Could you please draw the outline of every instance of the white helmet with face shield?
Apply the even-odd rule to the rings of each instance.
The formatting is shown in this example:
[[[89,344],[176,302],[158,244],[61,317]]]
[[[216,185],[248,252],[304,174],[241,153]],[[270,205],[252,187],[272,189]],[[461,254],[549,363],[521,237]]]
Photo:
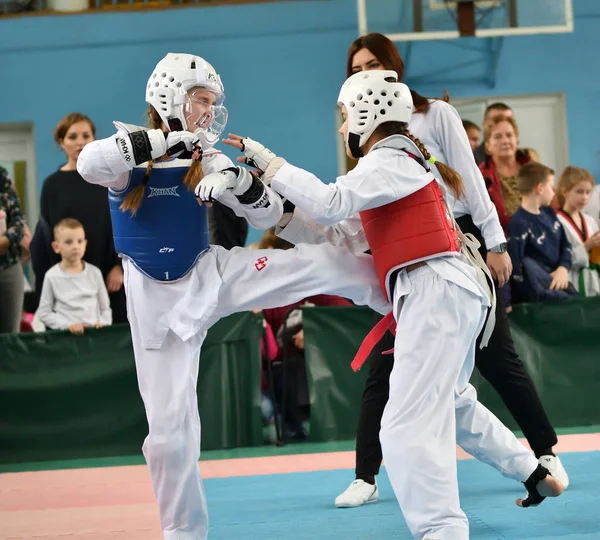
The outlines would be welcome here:
[[[167,127],[171,131],[191,131],[200,139],[204,151],[215,145],[227,124],[228,113],[223,104],[225,96],[222,82],[212,65],[199,56],[180,53],[168,53],[157,65],[148,81],[146,93],[146,102],[154,107]]]
[[[344,105],[347,111],[348,131],[348,144],[353,156],[357,158],[362,157],[360,149],[367,141],[379,125],[390,121],[408,123],[411,117],[413,108],[413,102],[410,90],[405,84],[398,82],[398,76],[395,71],[381,70],[369,70],[356,73],[347,79],[342,86],[338,99],[338,107]]]

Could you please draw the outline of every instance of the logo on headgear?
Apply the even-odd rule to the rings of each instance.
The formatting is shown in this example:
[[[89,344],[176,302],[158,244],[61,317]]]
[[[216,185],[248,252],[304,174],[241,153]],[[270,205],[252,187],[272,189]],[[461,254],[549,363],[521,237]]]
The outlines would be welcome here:
[[[254,265],[257,270],[260,271],[266,267],[266,263],[268,260],[269,259],[265,256],[263,257],[258,258]]]

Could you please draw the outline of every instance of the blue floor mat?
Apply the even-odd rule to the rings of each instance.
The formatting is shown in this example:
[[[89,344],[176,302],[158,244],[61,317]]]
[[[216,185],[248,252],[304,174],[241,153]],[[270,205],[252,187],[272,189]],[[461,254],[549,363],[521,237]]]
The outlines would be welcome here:
[[[336,496],[344,490],[353,478],[351,469],[318,472],[210,479],[205,481],[210,511],[210,540],[349,540],[411,539],[384,470],[379,476],[380,502],[357,508],[337,509],[333,503]],[[544,540],[557,539],[577,540],[600,539],[600,452],[562,454],[561,458],[571,480],[570,488],[558,499],[548,499],[538,508],[521,509],[513,501],[525,494],[524,488],[515,482],[504,478],[491,468],[473,460],[459,462],[459,478],[462,508],[469,517],[472,539]]]

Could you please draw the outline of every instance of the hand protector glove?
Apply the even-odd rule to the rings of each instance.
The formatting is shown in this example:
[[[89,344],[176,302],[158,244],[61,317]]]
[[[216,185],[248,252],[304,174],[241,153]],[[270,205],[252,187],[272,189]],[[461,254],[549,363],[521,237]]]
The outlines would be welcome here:
[[[115,122],[119,131],[116,136],[117,146],[124,161],[130,168],[167,155],[174,157],[201,160],[202,156],[202,151],[199,138],[192,133],[185,131],[176,131],[166,133],[159,129],[142,129],[130,131],[138,127]]]
[[[199,183],[196,187],[195,191],[196,197],[205,202],[211,202],[218,199],[228,190],[231,190],[233,194],[239,197],[246,193],[251,187],[254,181],[261,182],[254,179],[248,170],[242,167],[231,167],[224,170],[206,175]]]
[[[264,183],[269,186],[273,178],[281,166],[287,163],[285,159],[277,156],[262,144],[249,138],[243,138],[241,142],[242,146],[241,152],[246,156],[245,163],[250,166],[256,168],[264,173],[261,177]]]

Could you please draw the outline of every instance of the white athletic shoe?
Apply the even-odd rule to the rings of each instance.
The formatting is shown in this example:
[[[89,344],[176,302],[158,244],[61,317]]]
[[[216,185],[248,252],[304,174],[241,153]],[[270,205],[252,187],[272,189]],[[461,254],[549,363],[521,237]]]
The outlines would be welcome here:
[[[539,463],[549,471],[553,477],[560,481],[563,485],[565,490],[569,485],[569,478],[567,473],[560,460],[557,456],[546,455],[539,458]]]
[[[379,494],[378,490],[377,481],[374,486],[361,479],[358,479],[353,481],[347,489],[335,499],[335,506],[339,508],[344,508],[357,507],[365,504],[377,502]]]

